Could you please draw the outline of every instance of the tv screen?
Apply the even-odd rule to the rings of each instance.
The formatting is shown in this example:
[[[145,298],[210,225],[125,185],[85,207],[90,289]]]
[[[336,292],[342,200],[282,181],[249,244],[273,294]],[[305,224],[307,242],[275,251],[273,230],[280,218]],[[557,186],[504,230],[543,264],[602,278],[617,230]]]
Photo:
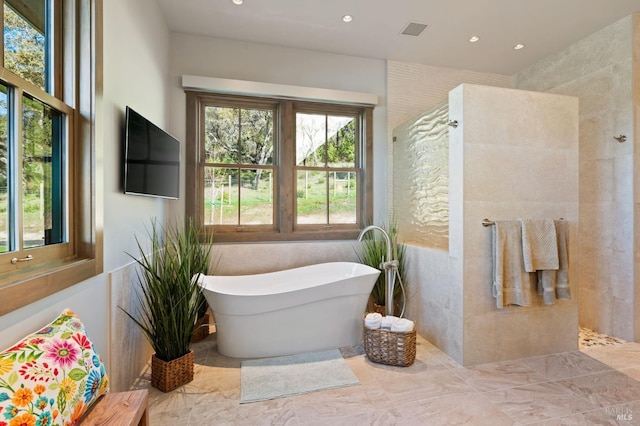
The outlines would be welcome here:
[[[177,199],[179,194],[180,142],[129,107],[126,110],[125,127],[124,190],[125,194],[135,194]]]

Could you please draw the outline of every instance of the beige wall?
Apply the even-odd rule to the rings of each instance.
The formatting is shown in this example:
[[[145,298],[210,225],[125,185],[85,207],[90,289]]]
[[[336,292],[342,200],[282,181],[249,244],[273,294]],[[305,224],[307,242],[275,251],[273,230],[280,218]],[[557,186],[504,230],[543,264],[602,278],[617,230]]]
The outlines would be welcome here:
[[[640,342],[640,256],[637,254],[640,253],[640,185],[640,151],[638,145],[640,142],[640,13],[635,13],[632,18],[632,77],[632,100],[633,104],[632,109],[633,131],[632,139],[629,143],[633,142],[633,156],[634,170],[633,174],[634,200],[633,208],[634,262],[633,288],[634,298],[634,341]]]
[[[524,218],[563,218],[569,222],[571,233],[569,253],[569,278],[572,292],[577,295],[578,146],[578,101],[572,97],[501,88],[464,84],[450,92],[449,101],[450,119],[459,121],[459,127],[450,130],[450,229],[451,285],[462,287],[462,353],[461,364],[468,365],[574,350],[578,348],[577,339],[578,319],[577,300],[558,300],[554,305],[545,305],[539,296],[533,293],[531,307],[497,308],[492,292],[491,228],[481,226],[482,219],[501,220]]]
[[[361,243],[355,241],[314,241],[290,243],[223,244],[215,245],[212,250],[211,261],[212,268],[217,275],[234,275],[257,274],[276,271],[319,263],[338,261],[358,261],[357,253],[360,249]]]
[[[579,217],[580,237],[579,251],[580,315],[581,326],[631,341],[638,337],[638,330],[634,330],[638,309],[634,297],[638,284],[634,285],[634,230],[638,216],[634,220],[634,171],[638,166],[634,164],[634,125],[633,72],[637,83],[639,69],[632,66],[633,18],[629,16],[514,75],[513,82],[516,88],[577,96],[580,101],[580,213]],[[626,134],[627,142],[619,143],[613,137]],[[636,82],[635,95],[636,111],[638,100],[638,86]],[[638,15],[635,15],[636,39],[638,36]]]

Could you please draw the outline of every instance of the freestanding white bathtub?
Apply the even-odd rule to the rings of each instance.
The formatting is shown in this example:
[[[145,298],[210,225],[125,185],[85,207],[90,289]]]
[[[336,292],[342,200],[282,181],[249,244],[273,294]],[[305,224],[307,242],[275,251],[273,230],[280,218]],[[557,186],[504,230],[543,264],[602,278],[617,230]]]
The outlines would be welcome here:
[[[225,356],[241,358],[267,357],[294,354],[336,348],[357,344],[362,339],[362,319],[370,293],[379,274],[379,270],[359,263],[343,262],[330,262],[263,274],[238,276],[201,276],[199,282],[213,314],[216,328],[218,351]]]

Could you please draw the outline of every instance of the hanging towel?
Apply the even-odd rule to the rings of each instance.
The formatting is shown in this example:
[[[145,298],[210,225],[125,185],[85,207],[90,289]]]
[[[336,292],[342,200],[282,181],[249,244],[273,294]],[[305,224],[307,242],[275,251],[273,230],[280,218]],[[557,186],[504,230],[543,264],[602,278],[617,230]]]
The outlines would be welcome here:
[[[569,223],[563,219],[555,221],[557,236],[558,234],[558,244],[559,266],[557,278],[557,298],[565,300],[570,300],[571,298],[569,282]]]
[[[548,305],[555,303],[556,299],[571,300],[568,275],[569,267],[568,259],[569,259],[568,243],[569,239],[569,229],[568,222],[563,220],[558,220],[554,222],[556,228],[558,249],[559,265],[558,270],[544,270],[538,271],[538,294],[542,295],[544,303]]]
[[[557,270],[559,266],[558,249],[558,243],[554,221],[551,219],[521,219],[522,231],[522,249],[524,261],[525,271],[530,272],[534,272],[538,270]]]
[[[531,301],[530,293],[533,275],[524,271],[523,265],[521,225],[519,221],[496,221],[493,227],[493,295],[496,299],[497,308],[502,308],[509,305],[529,306]]]

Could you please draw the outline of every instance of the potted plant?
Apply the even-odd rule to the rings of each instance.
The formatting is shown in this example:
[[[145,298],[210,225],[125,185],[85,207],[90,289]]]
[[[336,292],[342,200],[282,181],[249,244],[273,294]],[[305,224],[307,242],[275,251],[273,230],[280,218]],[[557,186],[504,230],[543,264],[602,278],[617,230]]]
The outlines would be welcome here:
[[[362,251],[356,251],[360,262],[367,265],[380,270],[381,272],[372,290],[370,300],[370,305],[367,310],[373,312],[378,312],[385,315],[386,311],[385,302],[385,271],[380,268],[380,265],[384,260],[386,256],[386,241],[379,233],[368,233],[362,241]],[[398,274],[401,281],[406,287],[405,270],[405,245],[397,242],[397,237],[398,231],[395,222],[390,226],[383,226],[391,240],[393,257],[398,261]],[[395,309],[399,304],[399,297],[401,294],[401,287],[398,279],[396,279],[394,290]],[[405,303],[404,294],[401,303]]]
[[[155,352],[152,358],[151,385],[163,391],[167,392],[193,380],[193,370],[194,358],[191,349],[192,335],[199,312],[206,303],[194,276],[207,272],[212,242],[212,236],[207,237],[206,241],[200,242],[199,230],[190,220],[182,227],[177,225],[162,227],[153,219],[149,233],[150,252],[145,251],[137,237],[136,241],[139,251],[139,257],[129,254],[139,266],[137,273],[139,288],[137,295],[139,304],[135,313],[128,312],[122,307],[123,312],[139,326]]]
[[[201,250],[192,250],[192,278],[196,273],[208,274],[212,274],[210,263],[210,259],[211,247],[213,243],[213,238],[212,234],[207,234],[205,241],[201,242],[198,230],[194,227],[193,232],[189,232],[184,236],[189,240],[188,244],[196,247],[199,243]],[[194,343],[201,341],[209,335],[209,326],[210,320],[208,312],[209,307],[201,289],[199,288],[197,304],[198,308],[197,315],[197,319],[192,332],[191,342]]]

